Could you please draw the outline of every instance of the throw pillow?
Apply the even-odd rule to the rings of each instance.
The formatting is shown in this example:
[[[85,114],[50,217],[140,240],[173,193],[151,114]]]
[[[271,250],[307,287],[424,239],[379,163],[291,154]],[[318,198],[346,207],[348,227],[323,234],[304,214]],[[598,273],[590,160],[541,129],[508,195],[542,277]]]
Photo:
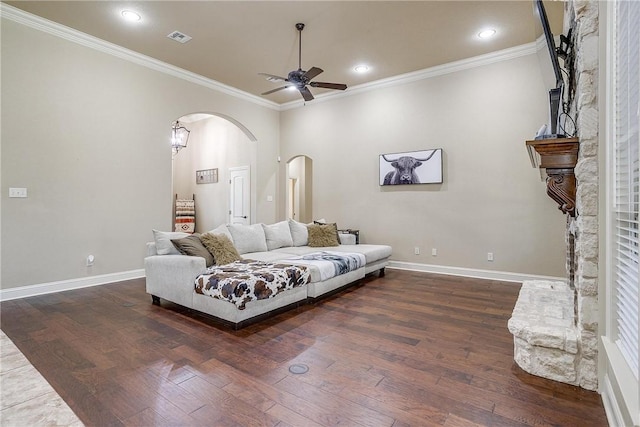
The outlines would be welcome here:
[[[178,239],[189,236],[189,233],[179,232],[164,232],[157,230],[153,229],[154,239],[156,247],[156,251],[158,255],[169,255],[167,254],[179,255],[180,253],[174,245],[172,244],[171,239]]]
[[[292,219],[289,219],[288,221],[293,243],[292,246],[296,246],[296,247],[308,245],[308,232],[307,225],[299,222]]]
[[[212,254],[216,265],[222,265],[231,263],[242,259],[230,239],[224,234],[219,234],[207,233],[201,236],[201,241],[208,251]]]
[[[340,236],[340,234],[338,230],[337,223],[327,223],[325,219],[320,219],[318,220],[314,220],[314,222],[312,223],[319,225],[334,225],[335,227],[336,233],[336,237],[339,243],[341,241]]]
[[[212,230],[208,231],[208,233],[213,234],[223,234],[227,236],[232,243],[233,239],[231,234],[228,229],[227,224],[221,224],[221,225]]]
[[[335,224],[314,224],[309,226],[308,227],[309,241],[308,245],[311,247],[320,247],[339,246],[339,240],[337,236],[337,229]]]
[[[289,225],[287,221],[283,221],[269,225],[262,224],[265,235],[267,247],[269,251],[283,247],[289,247],[293,246],[293,241]]]
[[[194,234],[180,239],[172,239],[171,241],[182,255],[203,257],[205,260],[207,268],[214,264],[214,259],[212,255],[202,243],[199,234]]]
[[[252,252],[263,252],[267,251],[266,237],[261,223],[249,225],[232,224],[226,225],[232,237],[233,243],[240,255]]]

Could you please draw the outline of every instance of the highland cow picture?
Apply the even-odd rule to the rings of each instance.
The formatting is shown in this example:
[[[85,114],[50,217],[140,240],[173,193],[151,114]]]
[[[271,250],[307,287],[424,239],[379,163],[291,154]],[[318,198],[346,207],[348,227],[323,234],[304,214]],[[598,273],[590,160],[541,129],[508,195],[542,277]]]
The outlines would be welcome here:
[[[442,149],[432,149],[430,150],[418,151],[380,155],[379,182],[380,186],[391,185],[418,184],[431,184],[443,182],[442,165]]]

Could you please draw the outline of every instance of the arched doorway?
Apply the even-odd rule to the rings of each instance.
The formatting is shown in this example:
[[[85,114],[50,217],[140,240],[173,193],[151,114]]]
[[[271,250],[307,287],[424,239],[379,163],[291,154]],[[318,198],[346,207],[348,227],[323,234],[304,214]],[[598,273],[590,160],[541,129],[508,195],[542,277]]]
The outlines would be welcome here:
[[[230,176],[232,170],[245,166],[249,172],[247,189],[242,195],[248,199],[240,204],[248,210],[243,214],[250,223],[256,216],[256,175],[257,155],[256,138],[246,127],[230,117],[212,113],[192,113],[178,118],[179,123],[190,131],[187,146],[172,156],[172,192],[174,199],[174,223],[176,223],[176,200],[195,200],[194,207],[195,232],[203,233],[229,222],[230,211],[233,205],[233,196],[238,193],[231,191]]]
[[[293,219],[297,221],[307,223],[312,221],[313,210],[312,203],[313,196],[312,192],[313,184],[313,163],[312,159],[304,155],[300,155],[294,157],[287,162],[287,174],[286,197],[287,204],[286,209],[287,218]]]

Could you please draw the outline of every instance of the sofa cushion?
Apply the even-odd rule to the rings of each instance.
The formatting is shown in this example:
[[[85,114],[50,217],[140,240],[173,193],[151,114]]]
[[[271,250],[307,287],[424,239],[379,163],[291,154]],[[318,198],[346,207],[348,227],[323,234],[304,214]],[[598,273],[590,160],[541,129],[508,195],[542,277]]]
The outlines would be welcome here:
[[[170,240],[183,238],[189,236],[189,233],[179,232],[165,232],[153,229],[154,239],[156,246],[156,250],[158,255],[166,255],[170,254],[175,255],[179,255],[180,253]]]
[[[222,234],[227,236],[232,243],[233,243],[233,238],[227,226],[227,224],[221,224],[221,225],[212,230],[208,231],[207,233],[219,235]]]
[[[289,225],[287,221],[283,221],[270,225],[262,224],[265,235],[267,247],[269,251],[275,249],[283,247],[289,247],[293,246],[293,241]]]
[[[308,245],[308,232],[307,225],[299,222],[289,218],[288,222],[293,242],[292,246],[304,246]]]
[[[228,224],[227,227],[232,236],[233,243],[240,255],[251,252],[256,252],[267,251],[266,238],[262,224],[243,225],[237,224]]]
[[[280,249],[272,251],[247,253],[243,255],[243,259],[247,259],[266,262],[275,262],[279,261],[283,259],[289,258],[293,255],[280,252],[278,251],[286,248],[280,248]]]
[[[339,242],[338,238],[337,229],[335,224],[315,224],[308,226],[309,240],[309,247],[326,247],[339,246]]]
[[[217,234],[209,232],[201,236],[200,238],[204,246],[211,254],[216,265],[222,265],[231,263],[243,259],[238,253],[235,247],[229,238],[224,234]]]
[[[194,234],[178,239],[172,239],[171,241],[178,251],[184,255],[191,256],[198,256],[204,258],[207,267],[214,265],[214,258],[201,241],[199,234]]]

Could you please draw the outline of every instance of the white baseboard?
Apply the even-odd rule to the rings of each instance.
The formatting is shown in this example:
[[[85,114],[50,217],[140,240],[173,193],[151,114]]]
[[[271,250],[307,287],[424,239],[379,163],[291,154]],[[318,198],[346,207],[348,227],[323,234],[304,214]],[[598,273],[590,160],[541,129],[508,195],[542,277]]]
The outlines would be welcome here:
[[[0,301],[4,301],[41,295],[58,292],[94,286],[121,281],[145,277],[145,269],[139,269],[123,272],[113,273],[66,280],[4,289],[0,289]]]
[[[474,278],[512,282],[522,282],[526,280],[544,280],[561,281],[565,282],[566,278],[507,272],[466,268],[415,263],[396,261],[389,261],[388,268],[392,268],[405,270],[425,272]]]
[[[624,423],[622,414],[614,392],[612,386],[609,376],[605,374],[601,391],[601,396],[607,419],[609,426],[614,427],[622,427]]]
[[[606,366],[600,390],[608,422],[611,427],[617,427],[640,426],[640,402],[639,398],[640,388],[635,374],[625,359],[616,343],[612,341],[609,336],[601,335],[602,347],[600,353],[600,357],[605,359]]]

